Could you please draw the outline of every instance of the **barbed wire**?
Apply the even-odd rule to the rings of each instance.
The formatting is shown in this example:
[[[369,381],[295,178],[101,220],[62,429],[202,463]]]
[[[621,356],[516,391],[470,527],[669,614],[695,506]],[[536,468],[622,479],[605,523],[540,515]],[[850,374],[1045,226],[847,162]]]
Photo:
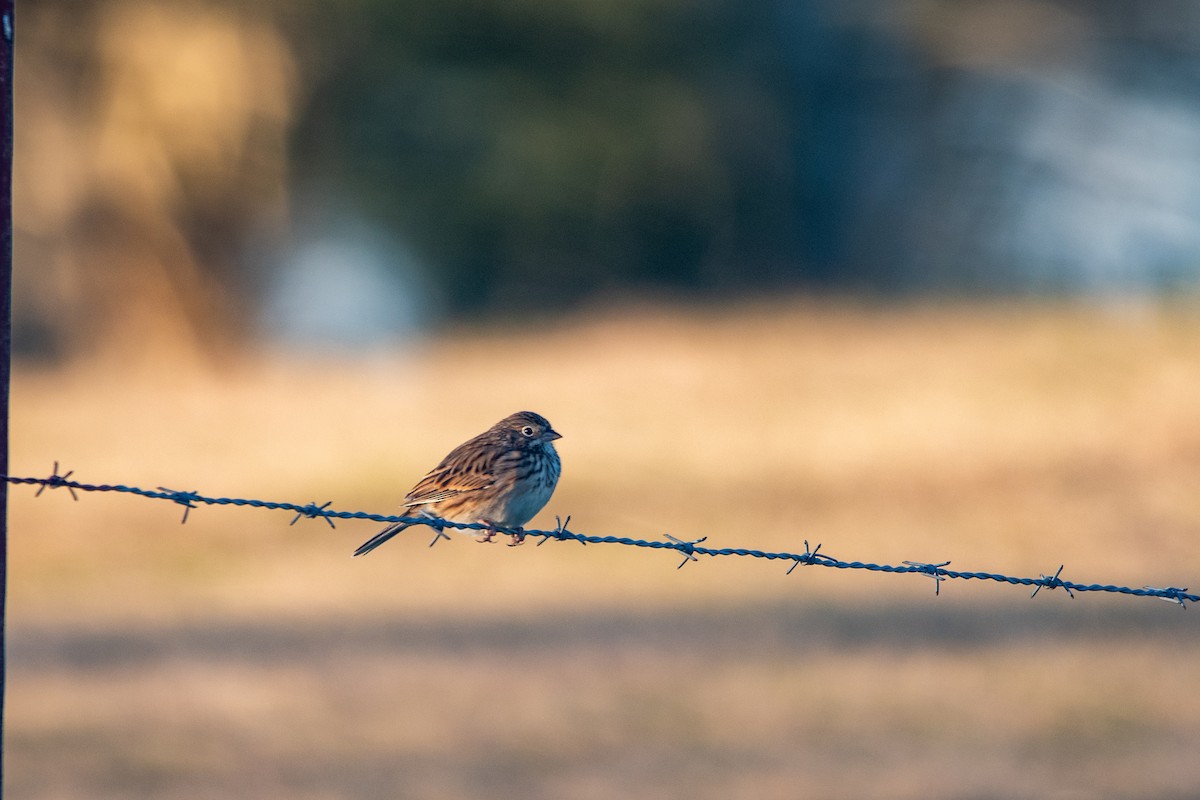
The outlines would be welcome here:
[[[400,522],[432,528],[435,534],[430,546],[447,537],[445,528],[486,531],[513,536],[515,543],[530,537],[541,537],[538,547],[550,540],[573,540],[584,544],[612,544],[660,550],[674,550],[684,556],[677,569],[704,556],[717,557],[738,556],[792,562],[786,573],[790,575],[800,565],[899,574],[916,574],[932,577],[936,595],[940,595],[941,584],[948,580],[980,580],[1034,587],[1031,597],[1036,597],[1042,589],[1063,589],[1072,600],[1077,592],[1102,592],[1131,596],[1159,598],[1186,608],[1186,602],[1200,602],[1200,595],[1190,594],[1188,588],[1144,586],[1140,588],[1102,584],[1084,584],[1062,579],[1063,564],[1051,575],[1042,574],[1039,578],[1017,577],[994,573],[951,570],[947,568],[951,562],[931,562],[905,561],[898,565],[842,560],[821,552],[821,544],[811,549],[806,539],[804,553],[774,552],[743,548],[713,548],[700,546],[708,539],[684,540],[665,533],[665,540],[648,540],[619,536],[604,536],[581,534],[568,530],[569,519],[556,518],[559,526],[552,530],[510,528],[473,523],[460,523],[438,518],[401,516],[331,509],[332,500],[317,506],[316,501],[305,504],[236,498],[206,496],[197,491],[181,491],[162,487],[152,490],[118,484],[89,484],[70,479],[74,470],[59,475],[59,464],[55,461],[53,474],[44,478],[3,476],[8,483],[39,485],[35,498],[48,489],[66,488],[75,500],[79,499],[76,491],[125,493],[152,499],[168,500],[184,507],[181,523],[187,522],[189,512],[202,504],[260,508],[295,512],[291,525],[303,518],[322,519],[334,529],[334,519],[359,519],[387,523]]]

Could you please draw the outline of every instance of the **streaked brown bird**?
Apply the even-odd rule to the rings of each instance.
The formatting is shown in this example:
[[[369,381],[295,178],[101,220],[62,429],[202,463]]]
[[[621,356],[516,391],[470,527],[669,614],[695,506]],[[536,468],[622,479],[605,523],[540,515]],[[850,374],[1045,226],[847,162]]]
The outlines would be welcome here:
[[[561,472],[561,462],[552,441],[562,438],[544,417],[524,410],[508,416],[484,432],[455,448],[408,493],[402,505],[407,516],[440,517],[453,522],[485,524],[489,529],[478,540],[491,541],[497,527],[521,528],[544,507],[553,493]],[[355,550],[355,557],[368,553],[408,527],[408,523],[397,522],[388,526]],[[511,545],[520,544],[524,536],[513,535]]]

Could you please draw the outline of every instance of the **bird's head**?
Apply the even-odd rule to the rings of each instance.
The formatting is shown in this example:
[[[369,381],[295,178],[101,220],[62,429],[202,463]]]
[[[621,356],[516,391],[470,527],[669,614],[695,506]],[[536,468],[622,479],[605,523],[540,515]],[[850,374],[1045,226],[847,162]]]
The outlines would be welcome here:
[[[555,431],[544,417],[530,411],[522,411],[509,416],[497,424],[496,428],[500,429],[512,437],[515,442],[526,445],[537,443],[544,445],[562,437]]]

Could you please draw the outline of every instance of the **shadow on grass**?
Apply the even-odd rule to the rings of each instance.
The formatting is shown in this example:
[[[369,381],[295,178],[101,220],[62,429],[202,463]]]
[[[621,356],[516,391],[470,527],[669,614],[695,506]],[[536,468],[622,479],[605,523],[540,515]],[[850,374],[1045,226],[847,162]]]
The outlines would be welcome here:
[[[783,604],[662,612],[562,612],[523,608],[512,619],[388,619],[282,622],[223,622],[211,625],[189,622],[152,629],[112,627],[101,628],[13,625],[8,639],[11,664],[28,669],[56,666],[84,668],[123,668],[169,659],[264,665],[302,661],[317,664],[348,655],[420,654],[436,656],[465,652],[496,655],[591,648],[640,648],[665,651],[766,649],[782,654],[834,649],[883,648],[899,652],[1049,645],[1066,642],[1081,644],[1134,640],[1167,645],[1194,634],[1194,615],[1152,600],[1099,602],[1041,600],[1027,603],[933,607],[909,604],[872,608]]]

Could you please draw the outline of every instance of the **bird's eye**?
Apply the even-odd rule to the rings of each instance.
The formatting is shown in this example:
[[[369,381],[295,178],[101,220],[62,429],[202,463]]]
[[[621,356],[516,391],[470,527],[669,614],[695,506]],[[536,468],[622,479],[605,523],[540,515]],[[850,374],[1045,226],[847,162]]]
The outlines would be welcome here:
[[[534,429],[530,426],[525,426],[521,428],[521,432],[524,436],[528,437],[532,437],[534,434]]]

